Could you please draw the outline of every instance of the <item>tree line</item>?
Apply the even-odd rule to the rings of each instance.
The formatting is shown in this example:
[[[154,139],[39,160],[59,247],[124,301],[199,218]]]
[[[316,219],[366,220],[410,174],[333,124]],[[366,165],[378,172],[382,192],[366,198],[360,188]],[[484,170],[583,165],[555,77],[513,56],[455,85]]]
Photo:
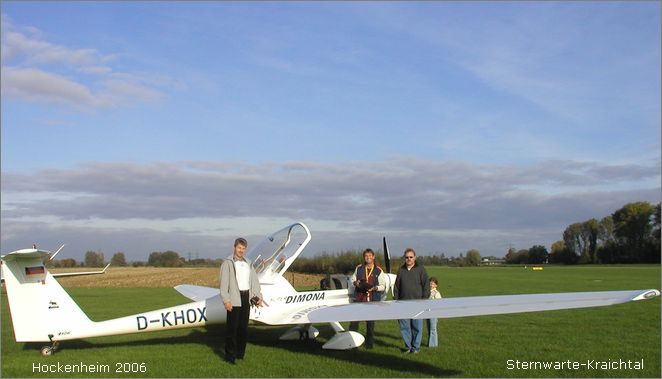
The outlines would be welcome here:
[[[549,254],[544,246],[535,246],[530,249],[517,251],[511,248],[506,256],[506,263],[519,264],[525,263],[534,264],[540,263],[585,264],[644,263],[660,263],[661,254],[660,235],[660,204],[654,205],[647,202],[633,202],[625,205],[611,214],[599,220],[594,218],[584,221],[571,224],[563,232],[562,239],[553,243]]]
[[[334,253],[324,252],[312,257],[306,257],[300,256],[290,267],[290,271],[299,272],[325,274],[329,273],[333,274],[338,273],[347,274],[352,272],[358,264],[362,262],[362,251],[354,250],[347,250]],[[216,267],[220,266],[222,259],[197,259],[187,260],[174,251],[167,251],[163,252],[151,252],[147,261],[139,261],[127,262],[125,254],[121,252],[115,253],[112,257],[110,262],[112,267],[124,267],[128,266],[139,267],[147,266],[158,267],[174,267],[209,266]],[[438,266],[442,265],[451,266],[476,266],[480,264],[481,258],[480,254],[477,250],[473,249],[456,257],[446,257],[444,253],[424,256],[419,255],[416,260],[423,265]],[[104,267],[107,263],[104,259],[104,253],[92,251],[87,251],[83,263],[70,258],[46,262],[49,267],[63,268],[72,267]],[[392,271],[405,262],[399,257],[393,257],[391,261]],[[376,251],[376,260],[378,265],[384,269],[383,251]]]
[[[348,274],[354,271],[355,267],[363,262],[362,251],[354,250],[347,250],[335,253],[324,252],[312,257],[299,257],[290,267],[291,271],[320,274]],[[435,253],[432,255],[417,255],[417,262],[425,266],[452,266],[456,267],[473,266],[477,266],[481,264],[481,256],[478,250],[472,249],[463,254],[463,253],[456,257],[446,257],[444,253]],[[399,256],[391,256],[391,271],[395,273],[398,267],[404,264],[404,260]],[[382,250],[375,250],[376,257],[375,261],[378,266],[385,270],[383,254]],[[492,256],[485,258],[492,259],[498,259]]]
[[[124,267],[128,266],[137,267],[149,266],[158,267],[173,267],[196,266],[220,266],[221,259],[186,259],[180,256],[177,252],[168,250],[164,252],[151,252],[147,261],[137,261],[127,262],[124,252],[118,252],[113,255],[109,263],[114,267]],[[57,268],[82,267],[104,267],[108,262],[105,261],[104,253],[93,251],[87,251],[82,262],[77,262],[75,259],[69,258],[46,262],[47,266]]]
[[[479,250],[472,249],[455,257],[446,257],[445,254],[419,255],[416,260],[423,265],[468,266],[478,266],[490,261],[502,261],[508,264],[604,264],[627,263],[660,263],[661,253],[660,204],[654,205],[647,202],[633,202],[625,205],[610,215],[598,220],[594,218],[569,225],[563,232],[562,239],[552,244],[550,253],[545,246],[535,245],[528,249],[517,250],[511,247],[503,260],[493,256],[481,257]],[[362,261],[361,252],[353,250],[348,250],[333,254],[326,252],[314,257],[299,257],[292,266],[293,271],[315,273],[349,273]],[[393,257],[391,266],[393,270],[404,262],[399,257]],[[383,264],[382,252],[377,252],[377,264]]]
[[[569,264],[660,263],[660,204],[654,205],[647,202],[633,202],[625,205],[611,214],[599,220],[594,218],[569,225],[562,234],[563,239],[553,243],[549,252],[545,246],[535,245],[528,249],[517,250],[511,247],[505,257],[505,264],[539,264],[546,263]],[[291,267],[291,271],[311,273],[350,273],[362,260],[362,252],[355,250],[345,250],[335,253],[324,252],[312,257],[299,257]],[[127,262],[125,254],[121,252],[114,253],[110,261],[111,265],[116,267],[129,266],[179,267],[188,266],[219,266],[222,259],[186,259],[174,251],[169,250],[164,252],[152,252],[146,261]],[[499,260],[493,256],[483,258],[478,250],[472,249],[455,257],[447,257],[442,253],[435,253],[431,255],[419,255],[417,261],[423,265],[470,266],[478,266],[485,260]],[[50,267],[74,267],[78,266],[97,267],[105,267],[104,253],[89,250],[85,255],[84,261],[79,263],[70,258],[46,262]],[[392,270],[403,264],[399,257],[392,257]],[[383,267],[383,252],[376,251],[377,263]]]

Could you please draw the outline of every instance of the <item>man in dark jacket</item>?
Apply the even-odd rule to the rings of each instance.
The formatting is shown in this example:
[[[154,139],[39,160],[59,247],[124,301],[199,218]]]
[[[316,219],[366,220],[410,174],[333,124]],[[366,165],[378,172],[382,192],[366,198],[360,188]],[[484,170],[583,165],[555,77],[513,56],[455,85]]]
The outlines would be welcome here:
[[[365,302],[380,301],[386,288],[385,278],[387,274],[384,274],[382,269],[375,264],[375,255],[373,249],[366,249],[363,253],[364,263],[356,267],[351,279],[355,289],[354,301],[359,302]],[[374,334],[374,329],[375,321],[366,321],[367,324],[365,346],[368,350],[373,348]],[[349,331],[358,331],[359,321],[354,321],[350,323]]]
[[[413,249],[407,248],[404,253],[405,262],[398,270],[394,288],[394,299],[398,300],[421,299],[428,299],[430,295],[430,287],[427,273],[424,267],[416,263],[416,254]],[[421,319],[401,319],[399,321],[401,334],[403,338],[405,345],[404,353],[418,353],[420,350],[423,327],[423,323]]]

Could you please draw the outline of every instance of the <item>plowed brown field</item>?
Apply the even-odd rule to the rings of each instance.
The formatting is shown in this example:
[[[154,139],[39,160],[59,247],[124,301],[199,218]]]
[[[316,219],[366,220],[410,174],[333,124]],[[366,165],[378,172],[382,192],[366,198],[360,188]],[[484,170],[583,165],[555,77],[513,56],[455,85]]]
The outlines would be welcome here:
[[[219,287],[219,268],[209,267],[166,268],[146,267],[109,267],[105,274],[68,277],[62,277],[57,279],[63,287],[126,287],[130,288],[143,287],[173,287],[180,284],[188,284],[213,287]],[[296,288],[318,288],[323,275],[315,275],[295,273],[286,273],[284,277]],[[99,269],[93,268],[74,268],[70,269],[51,269],[52,273],[74,272],[81,271],[94,271]]]

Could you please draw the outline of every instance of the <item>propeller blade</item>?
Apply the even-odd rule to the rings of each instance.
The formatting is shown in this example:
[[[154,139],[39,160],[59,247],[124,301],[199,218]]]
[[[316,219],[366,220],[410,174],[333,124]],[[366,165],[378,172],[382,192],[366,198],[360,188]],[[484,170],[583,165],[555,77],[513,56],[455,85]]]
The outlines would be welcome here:
[[[385,264],[386,272],[389,273],[391,272],[391,268],[390,255],[388,249],[386,238],[384,235],[383,239],[384,259]]]

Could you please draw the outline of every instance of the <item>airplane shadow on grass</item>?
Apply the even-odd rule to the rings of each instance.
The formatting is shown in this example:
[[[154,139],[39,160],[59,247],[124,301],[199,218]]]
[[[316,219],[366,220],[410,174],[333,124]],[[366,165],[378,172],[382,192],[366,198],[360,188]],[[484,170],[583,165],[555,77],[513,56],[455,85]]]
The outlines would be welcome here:
[[[220,352],[223,352],[222,340],[224,327],[223,325],[218,326],[214,325],[209,327],[202,327],[198,329],[191,329],[188,334],[173,336],[171,335],[163,336],[164,333],[171,333],[174,331],[167,331],[150,333],[145,335],[135,334],[128,334],[116,336],[111,336],[97,337],[89,339],[68,340],[60,342],[56,351],[57,352],[81,349],[117,347],[125,346],[127,347],[159,345],[162,344],[170,345],[195,343],[207,345],[214,348],[214,352],[219,353],[215,350],[216,345],[220,345]],[[23,350],[39,350],[40,346],[45,346],[50,344],[41,342],[43,343],[24,343]],[[113,341],[103,341],[108,338],[113,338]],[[115,340],[118,338],[129,340]]]
[[[320,336],[317,340],[293,341],[280,341],[279,336],[291,326],[284,329],[278,328],[254,330],[249,330],[249,344],[281,349],[302,354],[316,355],[331,358],[349,363],[357,363],[374,366],[378,368],[401,372],[409,374],[415,373],[422,376],[445,377],[459,375],[461,371],[450,369],[444,369],[425,362],[417,361],[414,355],[402,354],[400,348],[403,341],[388,334],[375,333],[374,348],[381,347],[389,348],[396,354],[379,352],[374,349],[368,350],[364,347],[348,350],[326,350],[321,347],[325,341],[321,336],[332,336],[334,332],[329,328],[320,325]],[[320,376],[329,376],[323,372],[320,372]],[[352,373],[348,371],[347,376],[352,378]]]
[[[461,371],[450,369],[443,369],[427,363],[418,361],[409,355],[396,356],[362,348],[339,351],[322,349],[323,341],[316,340],[296,341],[280,341],[278,336],[291,327],[267,327],[250,325],[248,333],[248,346],[253,345],[280,349],[301,354],[322,356],[350,363],[355,363],[359,362],[363,365],[371,365],[377,368],[401,372],[409,374],[416,373],[424,376],[443,377],[459,375]],[[192,329],[188,334],[179,336],[159,336],[153,335],[149,337],[131,340],[129,336],[127,341],[101,341],[97,339],[64,341],[59,345],[59,351],[70,351],[80,349],[116,347],[124,346],[128,347],[157,345],[162,344],[171,345],[192,343],[206,345],[218,356],[219,364],[225,364],[224,355],[225,325],[213,325],[208,327]],[[375,333],[374,347],[383,347],[392,349],[401,355],[397,339],[389,334]],[[37,350],[44,344],[28,343],[23,345],[23,350]],[[321,335],[333,335],[333,331],[322,326],[320,331]],[[328,376],[324,372],[320,372],[321,377]]]

